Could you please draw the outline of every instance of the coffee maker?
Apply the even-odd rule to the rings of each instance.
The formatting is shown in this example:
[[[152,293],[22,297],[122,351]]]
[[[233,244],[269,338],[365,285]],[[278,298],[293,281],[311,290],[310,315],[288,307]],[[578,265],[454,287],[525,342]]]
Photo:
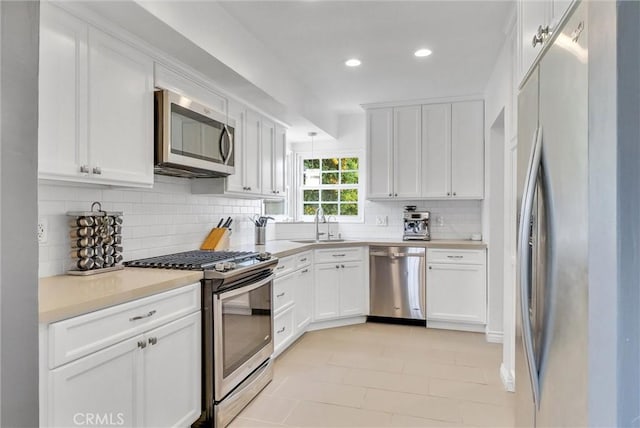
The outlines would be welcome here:
[[[405,206],[405,211],[403,215],[404,229],[403,240],[421,240],[428,241],[431,239],[430,226],[430,211],[416,211],[416,206]]]

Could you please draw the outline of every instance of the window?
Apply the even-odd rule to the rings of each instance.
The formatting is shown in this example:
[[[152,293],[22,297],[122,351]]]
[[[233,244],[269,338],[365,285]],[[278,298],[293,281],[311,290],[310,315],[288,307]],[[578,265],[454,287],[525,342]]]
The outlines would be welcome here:
[[[299,212],[301,217],[314,216],[318,207],[322,207],[325,216],[335,216],[342,221],[357,221],[362,219],[361,211],[360,166],[359,158],[355,156],[334,157],[328,156],[301,156],[301,173],[299,191]]]

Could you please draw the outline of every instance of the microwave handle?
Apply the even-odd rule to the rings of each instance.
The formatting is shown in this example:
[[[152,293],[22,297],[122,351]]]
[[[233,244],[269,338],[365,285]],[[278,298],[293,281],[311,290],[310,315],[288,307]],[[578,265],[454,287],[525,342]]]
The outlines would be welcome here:
[[[231,140],[231,134],[229,131],[228,127],[224,124],[221,135],[219,143],[220,147],[220,151],[224,164],[227,164],[232,155],[233,149],[233,144]]]

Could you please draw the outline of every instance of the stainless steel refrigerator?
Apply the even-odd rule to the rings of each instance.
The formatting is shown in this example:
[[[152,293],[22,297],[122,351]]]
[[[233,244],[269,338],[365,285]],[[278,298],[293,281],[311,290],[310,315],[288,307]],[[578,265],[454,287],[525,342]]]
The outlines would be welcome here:
[[[521,426],[554,426],[579,427],[587,425],[587,406],[588,210],[588,86],[587,1],[573,6],[568,16],[551,36],[541,56],[521,87],[518,98],[518,202],[520,207],[518,223],[518,271],[516,325],[516,425]]]

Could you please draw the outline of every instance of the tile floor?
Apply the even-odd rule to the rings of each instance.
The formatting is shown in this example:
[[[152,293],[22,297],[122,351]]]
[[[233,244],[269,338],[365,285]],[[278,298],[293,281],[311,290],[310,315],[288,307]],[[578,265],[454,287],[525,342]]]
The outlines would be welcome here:
[[[502,427],[513,426],[514,396],[503,389],[499,376],[502,346],[486,343],[484,334],[456,332],[415,327],[370,323],[307,333],[276,360],[273,381],[231,424],[231,428],[284,426],[307,427],[428,427],[479,426]]]

